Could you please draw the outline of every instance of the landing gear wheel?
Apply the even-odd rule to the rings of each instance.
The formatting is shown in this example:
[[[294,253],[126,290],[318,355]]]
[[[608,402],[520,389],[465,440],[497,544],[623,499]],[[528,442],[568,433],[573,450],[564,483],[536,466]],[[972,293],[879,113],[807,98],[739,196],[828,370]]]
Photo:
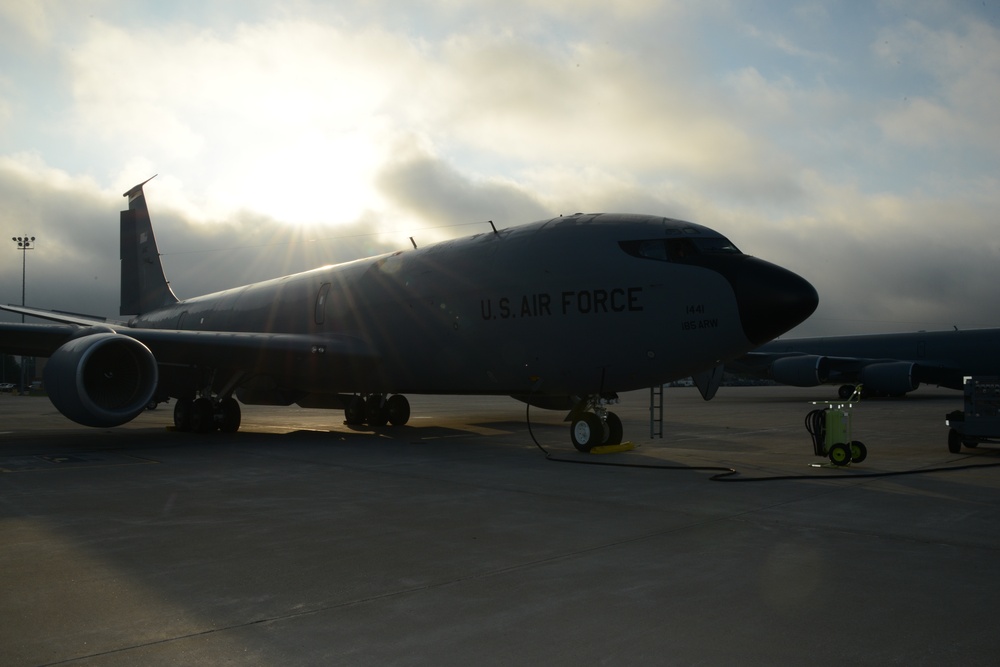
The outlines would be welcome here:
[[[606,441],[602,444],[613,446],[621,444],[623,436],[623,426],[619,417],[614,413],[609,411],[606,415],[605,423],[607,434]]]
[[[397,394],[389,397],[386,403],[386,407],[388,410],[388,419],[391,424],[395,426],[405,425],[408,421],[410,416],[410,406],[408,400],[405,396]]]
[[[220,431],[226,433],[233,433],[239,430],[241,419],[241,409],[238,402],[233,397],[227,397],[220,402],[219,409],[220,418],[218,426]]]
[[[371,426],[378,427],[385,426],[389,420],[389,412],[386,402],[378,395],[370,397],[366,400],[365,421]]]
[[[191,420],[193,409],[193,401],[190,399],[179,399],[175,402],[173,417],[175,430],[183,432],[190,431],[192,427]]]
[[[208,433],[214,430],[217,426],[214,418],[214,407],[210,398],[202,397],[195,400],[192,405],[191,420],[191,429],[198,433]]]
[[[582,452],[588,452],[595,446],[601,444],[604,440],[604,426],[596,414],[588,412],[572,423],[570,429],[572,442],[577,449]]]
[[[861,463],[867,458],[867,448],[861,441],[850,441],[851,459],[851,463]]]
[[[345,422],[349,425],[359,425],[364,423],[365,417],[365,402],[363,398],[355,395],[350,398],[345,407]]]
[[[839,386],[838,393],[839,397],[843,400],[847,400],[851,398],[854,393],[856,389],[854,385],[848,385],[847,384]]]
[[[851,453],[848,445],[841,443],[835,443],[830,447],[828,455],[832,463],[838,466],[844,466],[849,464],[851,459]]]

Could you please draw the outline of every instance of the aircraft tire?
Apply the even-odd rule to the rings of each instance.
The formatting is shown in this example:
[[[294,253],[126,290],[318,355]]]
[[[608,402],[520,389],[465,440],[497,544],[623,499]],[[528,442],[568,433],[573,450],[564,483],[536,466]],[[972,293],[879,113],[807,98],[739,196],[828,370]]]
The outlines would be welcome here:
[[[410,415],[410,404],[404,395],[396,394],[389,397],[386,404],[389,422],[394,426],[399,426],[404,425],[408,422]]]
[[[861,463],[867,458],[867,448],[861,441],[850,441],[851,459],[851,463]]]
[[[576,449],[582,452],[588,452],[594,447],[600,444],[604,439],[604,426],[596,414],[588,412],[584,414],[578,419],[572,422],[570,429],[571,439]]]
[[[619,417],[614,413],[609,411],[606,416],[606,431],[607,437],[603,444],[612,446],[621,444],[623,437],[623,426]]]
[[[830,447],[828,455],[833,464],[839,466],[844,466],[849,464],[851,460],[851,453],[848,445],[841,443],[835,443]]]
[[[227,397],[220,402],[219,409],[220,414],[219,431],[226,433],[233,433],[239,430],[241,422],[241,409],[238,402],[233,397]]]
[[[190,399],[178,399],[175,404],[173,413],[174,427],[176,431],[186,432],[191,430],[191,417],[193,409],[193,401]]]
[[[389,411],[386,403],[381,397],[376,395],[368,398],[366,402],[365,419],[368,425],[376,427],[385,426],[389,420]]]
[[[191,418],[191,430],[197,433],[208,433],[212,431],[217,427],[214,418],[215,409],[210,398],[202,397],[195,400],[192,405]]]
[[[345,423],[349,425],[360,425],[364,423],[365,417],[365,400],[361,397],[356,395],[351,397],[344,409],[345,415]]]
[[[846,384],[840,386],[838,390],[838,396],[843,400],[847,400],[851,398],[855,391],[855,386]]]

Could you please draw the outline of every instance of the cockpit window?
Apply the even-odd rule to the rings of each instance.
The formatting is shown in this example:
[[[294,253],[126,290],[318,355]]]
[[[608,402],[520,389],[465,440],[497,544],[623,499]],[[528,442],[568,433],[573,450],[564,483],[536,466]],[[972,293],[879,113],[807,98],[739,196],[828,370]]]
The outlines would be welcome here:
[[[709,253],[730,254],[742,254],[740,250],[730,241],[724,237],[707,237],[694,239],[701,252]]]
[[[729,240],[723,237],[685,237],[677,238],[624,241],[620,242],[621,248],[627,253],[635,257],[660,261],[669,261],[682,263],[694,261],[698,256],[725,254],[743,254]]]
[[[667,248],[663,240],[646,240],[638,242],[638,256],[646,258],[664,261],[668,260]]]

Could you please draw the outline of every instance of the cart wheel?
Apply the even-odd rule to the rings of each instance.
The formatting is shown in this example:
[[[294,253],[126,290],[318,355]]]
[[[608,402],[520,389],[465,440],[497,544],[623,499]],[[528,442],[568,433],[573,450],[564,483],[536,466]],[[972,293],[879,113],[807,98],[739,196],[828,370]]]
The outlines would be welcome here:
[[[850,445],[851,453],[851,463],[861,463],[867,458],[867,448],[861,441],[851,441]]]
[[[956,454],[960,453],[962,444],[962,439],[960,434],[954,429],[950,429],[948,435],[948,448],[949,452]]]
[[[830,447],[828,455],[832,463],[839,466],[843,466],[850,463],[851,455],[848,445],[841,443],[835,443]]]

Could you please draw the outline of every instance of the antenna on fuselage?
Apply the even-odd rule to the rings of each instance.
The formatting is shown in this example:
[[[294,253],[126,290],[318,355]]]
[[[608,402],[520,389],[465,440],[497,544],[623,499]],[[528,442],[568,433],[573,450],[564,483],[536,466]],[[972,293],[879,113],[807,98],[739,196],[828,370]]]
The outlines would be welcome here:
[[[415,241],[413,236],[409,237],[409,238],[414,249],[417,249],[417,245]]]

